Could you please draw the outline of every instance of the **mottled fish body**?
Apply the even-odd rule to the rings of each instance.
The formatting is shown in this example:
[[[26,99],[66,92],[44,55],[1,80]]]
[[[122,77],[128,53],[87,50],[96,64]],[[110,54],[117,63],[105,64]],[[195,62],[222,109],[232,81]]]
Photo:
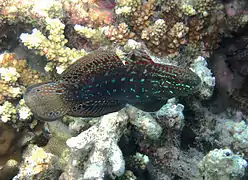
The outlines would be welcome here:
[[[55,120],[62,117],[67,114],[72,116],[91,117],[95,117],[99,116],[122,109],[127,103],[135,106],[145,111],[156,111],[166,102],[168,98],[188,95],[196,91],[201,83],[200,79],[196,74],[190,70],[175,66],[158,64],[153,62],[150,57],[143,53],[138,51],[131,56],[127,64],[124,64],[115,53],[106,51],[96,51],[81,58],[73,64],[63,73],[58,81],[40,84],[30,87],[24,97],[27,104],[39,119],[48,120]]]

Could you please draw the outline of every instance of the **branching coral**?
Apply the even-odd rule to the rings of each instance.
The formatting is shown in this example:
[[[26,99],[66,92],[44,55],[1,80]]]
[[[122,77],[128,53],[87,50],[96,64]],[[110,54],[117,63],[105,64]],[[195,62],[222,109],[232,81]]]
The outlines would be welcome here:
[[[135,1],[129,0],[120,0],[118,1],[117,2],[117,6],[116,8],[117,14],[123,15],[126,18],[132,20],[128,22],[125,22],[132,26],[132,28],[136,34],[141,34],[143,30],[149,26],[151,22],[151,18],[154,13],[155,5],[155,1],[153,0],[149,0],[148,2],[144,3],[140,0],[133,0]],[[129,12],[124,11],[122,10],[125,9]]]
[[[36,71],[31,69],[27,64],[26,60],[17,59],[16,54],[7,53],[3,53],[0,57],[1,57],[0,64],[1,73],[0,84],[0,121],[10,124],[18,130],[27,125],[29,125],[31,129],[36,125],[35,121],[32,121],[32,114],[29,108],[25,104],[23,99],[20,99],[26,87],[33,84],[42,82],[43,76]]]
[[[16,109],[14,105],[8,101],[7,101],[1,106],[0,107],[0,114],[1,118],[0,118],[2,122],[6,122],[5,123],[9,121],[16,122],[17,118],[17,113]]]
[[[82,36],[88,38],[86,39],[90,39],[93,43],[97,43],[101,41],[104,41],[103,33],[104,29],[102,28],[98,28],[96,29],[85,26],[82,26],[77,24],[77,25],[74,26],[75,32],[76,30],[78,34],[79,33]]]
[[[29,68],[26,60],[18,60],[15,54],[5,53],[0,55],[0,68],[1,70],[0,75],[1,73],[0,82],[0,104],[4,102],[4,100],[12,100],[18,98],[22,94],[25,87],[32,84],[41,82],[41,75],[37,72]]]
[[[58,19],[48,19],[50,18],[46,19],[46,28],[50,33],[51,34],[47,37],[42,34],[40,30],[34,29],[33,30],[32,34],[22,34],[20,38],[21,38],[22,42],[30,49],[34,49],[39,51],[40,55],[44,55],[48,58],[47,59],[51,61],[51,63],[48,63],[45,69],[50,72],[55,65],[58,73],[62,73],[63,70],[69,65],[80,57],[86,54],[84,50],[69,49],[71,48],[64,46],[67,42],[63,34],[64,32],[65,25]]]
[[[108,28],[104,33],[105,35],[109,40],[119,44],[123,45],[130,39],[131,39],[135,38],[135,34],[128,29],[128,25],[126,23],[123,23],[119,24],[117,28],[113,26],[108,27]]]
[[[176,1],[159,1],[155,2],[151,0],[146,3],[139,1],[117,1],[116,13],[120,16],[123,16],[124,22],[126,22],[136,35],[136,39],[143,39],[147,47],[153,52],[160,55],[178,53],[181,44],[193,44],[209,51],[218,47],[221,37],[229,33],[228,23],[224,21],[225,17],[224,6],[219,2],[213,0],[191,1],[182,0]],[[238,27],[244,26],[240,19]],[[155,12],[155,3],[160,10]],[[244,20],[246,15],[241,15]]]

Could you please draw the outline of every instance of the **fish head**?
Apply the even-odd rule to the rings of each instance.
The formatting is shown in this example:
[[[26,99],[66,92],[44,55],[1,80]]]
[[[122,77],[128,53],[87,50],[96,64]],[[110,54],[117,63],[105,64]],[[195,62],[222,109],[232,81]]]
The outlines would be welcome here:
[[[53,121],[59,119],[65,115],[69,110],[68,106],[63,100],[64,89],[58,84],[53,82],[44,82],[46,83],[41,83],[33,85],[27,88],[27,89],[24,95],[24,100],[26,104],[31,110],[34,115],[38,120],[49,121]]]

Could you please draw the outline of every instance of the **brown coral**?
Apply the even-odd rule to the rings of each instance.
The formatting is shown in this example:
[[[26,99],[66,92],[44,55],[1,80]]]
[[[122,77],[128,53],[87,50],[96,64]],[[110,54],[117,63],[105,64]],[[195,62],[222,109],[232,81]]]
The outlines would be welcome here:
[[[6,81],[1,75],[0,82],[0,104],[1,104],[7,99],[14,99],[20,96],[26,86],[37,83],[40,83],[42,78],[41,74],[40,74],[34,70],[30,69],[27,64],[27,60],[18,60],[15,54],[11,53],[5,53],[1,55],[0,68],[11,68],[15,70],[15,72],[20,76],[15,77],[15,81]]]
[[[119,27],[111,26],[110,26],[108,30],[105,33],[106,37],[111,41],[122,44],[123,46],[128,40],[129,39],[135,38],[135,34],[128,29],[128,25],[126,23],[122,23],[117,26]]]
[[[153,26],[151,26],[146,29],[142,31],[141,37],[144,41],[145,39],[146,44],[149,49],[153,49],[153,52],[158,53],[165,50],[165,45],[164,43],[166,40],[167,25],[165,24],[164,20],[160,19],[155,22]]]
[[[168,29],[168,28],[164,20],[160,19],[154,23],[154,25],[142,31],[141,39],[145,40],[146,44],[150,50],[151,49],[154,53],[161,55],[162,53],[173,54],[178,52],[178,50],[179,46],[186,43],[185,37],[188,31],[188,27],[187,27],[181,22],[176,23],[172,28]]]
[[[131,18],[131,24],[133,27],[134,32],[138,34],[141,34],[144,29],[148,27],[151,23],[151,19],[150,19],[154,13],[155,7],[155,0],[149,0],[149,1],[138,8],[137,9],[133,14]]]
[[[15,68],[17,72],[21,75],[18,83],[24,86],[27,86],[33,84],[40,83],[41,81],[41,74],[34,70],[28,67],[27,62],[26,60],[18,60],[15,54],[11,53],[7,53],[3,54],[3,59],[1,63],[0,62],[0,67],[11,67]]]

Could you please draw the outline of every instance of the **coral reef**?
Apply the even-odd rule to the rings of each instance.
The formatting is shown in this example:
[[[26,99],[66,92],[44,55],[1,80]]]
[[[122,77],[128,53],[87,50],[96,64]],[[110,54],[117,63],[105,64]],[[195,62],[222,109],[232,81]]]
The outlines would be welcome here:
[[[247,134],[248,129],[245,121],[237,122],[231,121],[233,120],[223,119],[223,121],[219,122],[219,123],[216,127],[216,132],[219,133],[219,137],[218,140],[219,144],[223,147],[232,147],[233,151],[237,152],[241,152],[247,156],[248,154],[247,150],[248,142],[247,144],[248,136],[248,132]]]
[[[112,26],[108,27],[108,28],[105,32],[106,39],[107,37],[110,41],[121,44],[121,45],[125,45],[125,44],[129,39],[133,39],[135,36],[135,34],[128,29],[128,25],[125,23],[121,23],[117,26],[119,27]]]
[[[32,0],[33,1],[23,0],[10,0],[4,1],[6,0],[1,0],[0,3],[0,10],[1,8],[0,16],[0,20],[9,24],[14,24],[21,23],[30,24],[34,26],[38,25],[39,24],[43,22],[46,17],[54,18],[55,17],[59,18],[63,17],[64,11],[60,11],[62,10],[62,1],[58,1],[54,0],[51,1],[47,0],[43,1],[43,3],[40,3],[40,1]]]
[[[2,166],[1,167],[0,173],[1,171],[0,178],[3,179],[10,179],[18,173],[18,165],[19,165],[18,161],[14,160],[15,159],[11,159],[9,160]]]
[[[247,124],[248,102],[247,85],[248,79],[247,42],[248,4],[246,0],[165,0],[107,0],[46,0],[42,1],[34,0],[0,0],[0,136],[0,179],[106,179],[146,179],[148,174],[151,179],[183,179],[187,180],[202,179],[247,179],[247,172],[248,144],[248,129]],[[193,97],[189,96],[177,99],[172,97],[158,112],[144,112],[129,105],[117,112],[100,117],[88,118],[65,116],[62,121],[44,123],[37,121],[25,103],[22,96],[28,86],[42,82],[45,78],[43,74],[30,67],[44,68],[49,77],[56,79],[65,69],[79,58],[96,49],[107,50],[112,49],[125,62],[137,51],[143,50],[152,57],[153,61],[163,64],[170,64],[194,71],[201,78],[201,86]],[[20,46],[19,53],[21,58],[15,53]],[[32,57],[39,57],[36,61]],[[45,64],[45,68],[38,63]]]
[[[162,128],[149,113],[141,111],[131,106],[126,107],[128,108],[122,110],[117,113],[112,113],[108,115],[103,116],[97,123],[88,129],[77,136],[69,139],[66,144],[71,148],[72,154],[72,158],[70,162],[75,165],[70,165],[65,169],[68,169],[64,175],[66,177],[72,177],[73,179],[82,178],[86,179],[99,178],[103,178],[105,174],[112,176],[119,176],[123,174],[125,169],[125,165],[122,154],[117,144],[118,140],[124,133],[128,122],[132,124],[136,128],[138,129],[143,136],[153,140],[158,140],[162,133]],[[165,106],[167,107],[161,109],[157,116],[164,122],[166,118],[170,120],[171,124],[174,122],[175,129],[179,126],[181,127],[181,122],[180,122],[183,118],[182,112],[183,108],[182,105],[175,105],[175,99],[171,99]],[[82,166],[82,160],[89,162]],[[91,152],[89,157],[84,155],[89,153],[90,150]],[[91,173],[92,170],[96,173]],[[170,112],[171,106],[173,108]],[[77,167],[77,170],[74,168]]]
[[[18,59],[16,54],[10,53],[3,53],[0,57],[0,68],[1,66],[0,77],[0,121],[6,123],[10,124],[18,130],[18,131],[27,126],[33,129],[37,125],[37,121],[32,119],[32,114],[29,108],[25,104],[24,100],[21,97],[25,90],[27,86],[37,83],[41,83],[44,78],[42,74],[30,68],[27,63],[27,60],[23,59]]]
[[[125,170],[125,164],[122,153],[117,144],[118,141],[127,123],[128,117],[124,109],[119,112],[113,113],[103,116],[99,124],[93,126],[76,137],[73,137],[67,140],[67,144],[72,150],[71,164],[67,164],[71,167],[67,167],[66,174],[64,174],[65,177],[69,177],[72,179],[102,179],[106,173],[113,176],[119,176],[123,174]],[[86,157],[82,157],[84,153],[88,155]],[[75,168],[82,170],[77,172]],[[86,161],[89,163],[84,163],[81,161]],[[88,156],[89,151],[93,151],[89,154],[89,158]]]
[[[204,44],[202,48],[207,49],[212,48],[216,48],[216,44],[220,41],[220,34],[229,33],[225,28],[228,25],[223,22],[224,16],[224,6],[220,3],[212,0],[208,1],[207,0],[201,1],[188,1],[184,0],[176,1],[158,1],[158,2],[151,0],[144,3],[138,0],[136,1],[117,1],[117,5],[115,9],[117,15],[122,16],[126,19],[131,19],[131,21],[125,21],[133,30],[136,35],[136,38],[142,39],[151,52],[158,54],[177,54],[181,45],[186,44],[196,44],[200,45],[203,40]],[[162,10],[159,12],[155,12],[155,5]],[[241,27],[244,25],[240,24],[236,27]],[[215,18],[217,14],[220,18]],[[161,19],[157,19],[158,16]],[[233,24],[227,24],[230,26]]]
[[[157,139],[161,136],[162,132],[162,128],[161,127],[149,113],[141,111],[133,107],[129,107],[127,108],[127,112],[128,114],[130,119],[130,123],[136,127],[144,136],[146,136],[151,139]]]
[[[93,0],[79,1],[81,0],[67,0],[69,1],[64,1],[64,7],[65,12],[69,19],[70,23],[75,24],[82,24],[80,25],[86,24],[91,27],[99,27],[99,26],[111,24],[113,20],[113,14],[110,10],[114,7],[109,1],[109,7],[106,3],[106,2],[101,4],[101,1]]]
[[[211,97],[215,86],[215,77],[213,77],[213,75],[210,69],[207,68],[207,61],[203,57],[199,57],[194,60],[194,61],[191,65],[191,69],[201,78],[202,82],[201,89],[200,87],[199,93],[199,97],[202,99],[207,99]]]
[[[2,53],[0,57],[0,70],[1,68],[0,75],[1,73],[0,82],[0,104],[1,104],[6,100],[13,100],[20,97],[24,90],[26,86],[36,83],[40,83],[42,78],[41,74],[34,70],[28,67],[27,62],[26,60],[21,60],[17,59],[16,55],[11,53]]]
[[[46,152],[41,148],[35,145],[30,145],[25,151],[23,155],[23,160],[20,166],[20,168],[19,172],[13,179],[17,180],[22,179],[35,179],[33,178],[41,179],[58,178],[61,172],[58,162],[58,159],[52,154]]]
[[[20,37],[23,43],[30,49],[35,49],[40,51],[40,55],[45,55],[51,62],[46,65],[45,69],[46,71],[50,71],[55,67],[56,67],[58,74],[62,73],[65,68],[80,57],[86,54],[87,53],[83,50],[70,49],[70,48],[64,45],[68,42],[67,41],[64,36],[63,33],[65,26],[59,19],[51,19],[47,18],[46,21],[46,28],[50,33],[49,37],[44,36],[40,30],[34,29],[33,30],[32,34],[22,34]]]
[[[203,177],[203,178],[210,179],[217,179],[222,180],[229,179],[231,180],[240,179],[240,177],[244,176],[245,170],[246,165],[247,167],[247,162],[240,156],[235,154],[229,149],[214,149],[207,154],[199,164],[200,170]]]
[[[173,129],[179,131],[183,128],[184,124],[184,113],[183,115],[184,106],[181,104],[176,104],[177,102],[175,98],[171,98],[173,99],[169,99],[165,105],[158,111],[157,111],[155,115],[158,122],[164,126],[169,127],[167,128]]]
[[[177,177],[179,177],[183,179],[201,179],[199,172],[199,170],[197,166],[200,160],[202,159],[203,155],[195,149],[190,149],[187,151],[180,151],[179,148],[172,146],[173,147],[165,146],[163,147],[158,147],[156,152],[154,152],[151,156],[152,166],[148,170],[151,174],[153,179],[174,179]]]

